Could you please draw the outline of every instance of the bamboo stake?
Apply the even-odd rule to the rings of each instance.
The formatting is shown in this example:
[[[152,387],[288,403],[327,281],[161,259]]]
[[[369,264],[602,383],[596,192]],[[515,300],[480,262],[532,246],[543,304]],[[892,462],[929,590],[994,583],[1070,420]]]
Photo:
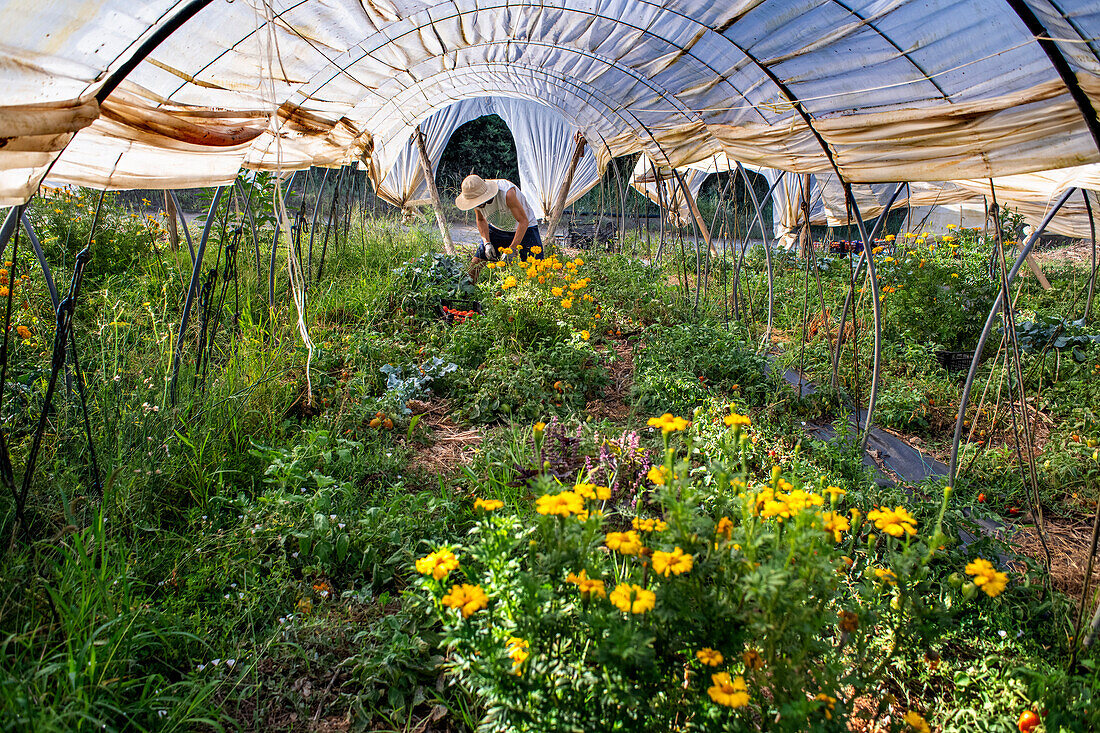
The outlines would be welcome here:
[[[569,192],[571,188],[576,168],[583,154],[586,142],[582,134],[578,131],[575,135],[576,146],[564,180],[558,194],[550,215],[545,239],[548,243],[552,243],[555,232],[565,207]],[[598,229],[599,220],[596,224]]]
[[[449,255],[455,255],[455,247],[443,213],[442,202],[435,181],[433,168],[427,152],[423,133],[418,125],[415,130],[415,134],[420,160],[431,202],[444,244],[445,253]]]

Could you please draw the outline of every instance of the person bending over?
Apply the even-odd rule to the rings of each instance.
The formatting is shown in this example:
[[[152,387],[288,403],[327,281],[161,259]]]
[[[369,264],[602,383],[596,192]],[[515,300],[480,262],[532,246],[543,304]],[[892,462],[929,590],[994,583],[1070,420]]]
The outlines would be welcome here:
[[[502,258],[503,250],[511,248],[510,257],[519,257],[521,261],[531,258],[542,259],[542,244],[536,214],[519,187],[505,179],[484,179],[476,175],[470,175],[463,180],[460,194],[456,199],[456,206],[463,211],[474,209],[477,227],[483,242],[474,253],[468,275],[475,283],[486,261],[497,261]],[[517,223],[514,231],[502,230],[489,223],[487,216],[497,212],[506,212]]]

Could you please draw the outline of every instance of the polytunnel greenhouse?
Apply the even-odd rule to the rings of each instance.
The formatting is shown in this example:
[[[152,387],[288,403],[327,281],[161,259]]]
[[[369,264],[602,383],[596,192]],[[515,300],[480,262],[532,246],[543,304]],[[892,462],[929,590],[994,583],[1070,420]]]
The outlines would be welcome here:
[[[404,731],[408,733],[653,731],[1076,732],[1100,729],[1100,321],[1096,294],[1100,172],[1100,4],[1078,0],[448,0],[0,0],[0,312],[0,729],[15,731]]]

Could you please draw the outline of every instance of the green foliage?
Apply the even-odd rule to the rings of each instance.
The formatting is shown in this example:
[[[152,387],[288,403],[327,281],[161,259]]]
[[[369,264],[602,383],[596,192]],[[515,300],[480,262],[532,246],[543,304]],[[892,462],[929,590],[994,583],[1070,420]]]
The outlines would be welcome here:
[[[999,286],[999,281],[989,275],[987,253],[975,243],[941,242],[928,250],[922,248],[898,250],[896,260],[886,256],[880,264],[880,285],[886,289],[884,301],[890,316],[888,327],[898,333],[905,333],[916,342],[931,342],[948,351],[973,351]],[[932,310],[937,317],[927,317]]]
[[[710,397],[715,389],[735,392],[747,402],[758,404],[764,402],[772,384],[765,374],[763,358],[755,354],[739,335],[716,326],[684,324],[672,326],[653,326],[645,330],[635,354],[635,376],[634,391],[638,409],[649,414],[672,413],[687,414]]]
[[[485,178],[505,178],[518,185],[519,179],[517,158],[515,144],[511,132],[502,118],[496,115],[488,115],[468,122],[454,131],[437,167],[436,178],[440,190],[453,198],[464,177],[473,173]]]
[[[871,524],[823,532],[823,516],[814,506],[830,501],[796,479],[791,485],[777,466],[763,485],[737,467],[744,437],[736,427],[725,441],[729,463],[713,459],[698,467],[676,456],[693,454],[690,438],[682,453],[668,448],[661,471],[675,479],[649,493],[657,517],[633,517],[634,531],[626,536],[611,531],[630,527],[631,513],[619,514],[600,501],[601,486],[563,484],[542,471],[531,481],[539,506],[535,521],[498,511],[486,513],[457,554],[461,567],[434,575],[431,557],[418,564],[421,591],[434,601],[444,628],[451,672],[487,702],[484,730],[665,730],[682,724],[686,730],[726,730],[767,718],[777,730],[845,730],[855,696],[877,684],[892,657],[914,658],[943,625],[945,603],[962,602],[962,593],[934,587],[929,579],[930,548],[942,541],[936,524],[923,539],[874,539]],[[744,696],[720,694],[718,674],[744,691]],[[713,667],[698,655],[718,651]]]

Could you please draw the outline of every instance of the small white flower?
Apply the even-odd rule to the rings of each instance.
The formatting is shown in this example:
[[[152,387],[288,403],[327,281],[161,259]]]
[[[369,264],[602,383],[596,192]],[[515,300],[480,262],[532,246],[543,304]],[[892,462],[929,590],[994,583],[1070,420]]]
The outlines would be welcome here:
[[[235,664],[236,660],[232,658],[226,660],[226,666],[229,667],[233,667]]]
[[[338,523],[338,528],[341,529],[345,528],[346,524],[341,522],[342,523]]]
[[[211,660],[210,664],[213,666],[218,666],[222,660],[220,659],[222,658],[216,658],[212,660]]]
[[[1003,630],[999,630],[997,633],[1001,638],[1005,638],[1007,636],[1007,632]]]

